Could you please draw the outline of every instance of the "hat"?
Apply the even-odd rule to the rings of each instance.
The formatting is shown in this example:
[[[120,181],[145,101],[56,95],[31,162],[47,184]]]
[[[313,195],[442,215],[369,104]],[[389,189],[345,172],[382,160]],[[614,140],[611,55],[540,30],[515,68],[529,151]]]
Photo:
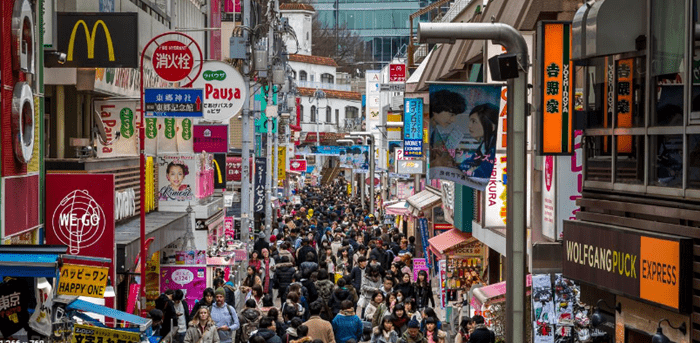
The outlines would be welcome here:
[[[225,295],[225,291],[222,287],[218,287],[220,288],[217,288],[215,292],[215,296],[217,295],[221,295],[225,296],[226,294]]]
[[[274,236],[271,236],[269,240],[270,240],[270,243],[275,243],[277,239],[277,237],[273,235]]]
[[[415,319],[411,319],[408,323],[408,328],[418,328],[420,327],[419,322]]]

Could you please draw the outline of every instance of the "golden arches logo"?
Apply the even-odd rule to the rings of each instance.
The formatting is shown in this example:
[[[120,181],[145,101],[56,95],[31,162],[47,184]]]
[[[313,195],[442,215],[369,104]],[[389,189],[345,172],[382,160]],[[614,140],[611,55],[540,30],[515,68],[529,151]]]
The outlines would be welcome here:
[[[109,61],[115,61],[114,51],[110,33],[106,25],[103,20],[98,20],[94,23],[92,31],[89,30],[88,26],[84,20],[78,20],[74,26],[70,37],[67,55],[67,61],[72,61],[73,59],[74,46],[75,36],[79,26],[82,26],[85,32],[87,48],[87,55],[88,59],[94,59],[94,47],[96,32],[99,24],[102,26],[107,41]]]

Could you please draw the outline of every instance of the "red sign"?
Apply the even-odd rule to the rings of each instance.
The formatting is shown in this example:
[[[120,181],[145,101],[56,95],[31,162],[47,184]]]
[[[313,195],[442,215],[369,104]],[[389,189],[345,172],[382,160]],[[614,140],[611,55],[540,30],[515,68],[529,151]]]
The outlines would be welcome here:
[[[289,167],[290,165],[290,171],[299,172],[306,172],[307,166],[307,161],[304,159],[291,159],[290,162]]]
[[[447,223],[437,223],[432,225],[435,232],[435,235],[448,231],[454,228],[455,227],[451,224]]]
[[[67,253],[71,255],[106,258],[110,259],[114,266],[115,252],[115,222],[114,215],[115,203],[114,174],[47,174],[45,179],[46,209],[45,207],[46,244],[65,245],[69,247]],[[113,275],[114,268],[112,267],[109,275]]]
[[[228,152],[228,125],[194,125],[193,132],[193,146],[194,152],[198,153],[204,151],[208,153],[224,153]]]
[[[171,82],[176,82],[181,80],[189,75],[193,68],[194,57],[189,47],[183,43],[178,41],[167,41],[157,47],[153,55],[152,61],[155,72],[162,78]]]
[[[389,81],[392,82],[404,82],[406,79],[406,69],[404,64],[390,64],[390,77]]]
[[[4,219],[2,237],[7,238],[35,228],[39,225],[39,175],[28,175],[19,177],[3,178],[2,188],[3,192],[2,207],[5,214]]]
[[[380,181],[380,179],[375,177],[374,181],[374,185],[376,186],[379,185]],[[370,178],[366,178],[365,183],[368,185],[370,185]]]
[[[241,182],[242,166],[242,157],[227,157],[226,159],[227,181],[234,181]]]

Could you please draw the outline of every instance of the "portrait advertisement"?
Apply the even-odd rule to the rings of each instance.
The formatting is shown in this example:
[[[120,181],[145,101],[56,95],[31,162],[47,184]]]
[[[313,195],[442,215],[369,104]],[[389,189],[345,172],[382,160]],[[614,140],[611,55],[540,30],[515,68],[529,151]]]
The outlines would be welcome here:
[[[195,188],[196,182],[195,178],[196,168],[196,156],[192,154],[174,154],[170,155],[163,155],[158,157],[159,169],[159,202],[187,202],[195,199]]]
[[[506,103],[501,101],[503,85],[481,84],[431,84],[429,92],[430,97],[429,124],[429,156],[430,178],[452,181],[479,190],[485,189],[494,167],[499,131],[499,117]]]

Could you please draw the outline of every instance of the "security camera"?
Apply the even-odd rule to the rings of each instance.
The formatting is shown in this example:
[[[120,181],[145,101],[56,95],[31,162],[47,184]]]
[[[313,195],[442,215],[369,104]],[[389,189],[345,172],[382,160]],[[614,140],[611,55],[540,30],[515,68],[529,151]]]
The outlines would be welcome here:
[[[67,61],[67,55],[64,53],[57,53],[57,57],[58,63],[63,64]]]

